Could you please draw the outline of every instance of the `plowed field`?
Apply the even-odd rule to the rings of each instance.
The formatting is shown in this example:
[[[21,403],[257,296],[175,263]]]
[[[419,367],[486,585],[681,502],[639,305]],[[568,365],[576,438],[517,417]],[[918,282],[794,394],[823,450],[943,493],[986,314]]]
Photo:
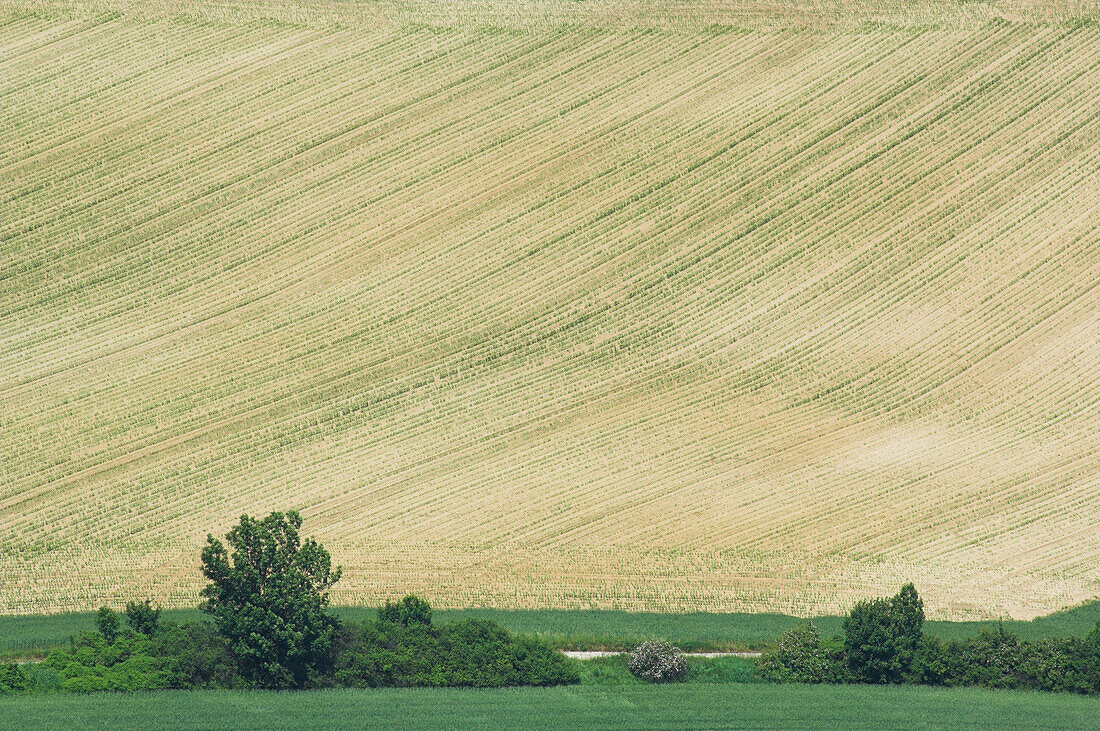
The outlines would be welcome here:
[[[829,612],[914,580],[933,618],[1030,617],[1100,595],[1100,14],[1095,3],[401,3],[7,2],[0,5],[0,189],[0,405],[0,612],[83,610],[149,594],[169,606],[194,604],[201,583],[197,554],[207,532],[221,533],[241,515],[295,507],[346,571],[334,595],[339,603],[367,603],[416,590],[438,606]]]

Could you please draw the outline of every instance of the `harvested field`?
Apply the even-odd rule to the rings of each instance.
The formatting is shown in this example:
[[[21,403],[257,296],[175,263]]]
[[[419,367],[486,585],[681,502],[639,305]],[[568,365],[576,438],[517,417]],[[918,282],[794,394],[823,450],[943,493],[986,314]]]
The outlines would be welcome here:
[[[766,8],[752,3],[382,3],[62,2],[7,0],[1,4],[1,312],[0,613],[84,610],[150,594],[168,606],[197,602],[199,547],[208,532],[221,533],[241,515],[295,507],[345,570],[336,601],[356,605],[415,591],[441,607],[830,612],[914,580],[933,618],[1032,617],[1100,595],[1100,14],[1096,3],[797,2]]]

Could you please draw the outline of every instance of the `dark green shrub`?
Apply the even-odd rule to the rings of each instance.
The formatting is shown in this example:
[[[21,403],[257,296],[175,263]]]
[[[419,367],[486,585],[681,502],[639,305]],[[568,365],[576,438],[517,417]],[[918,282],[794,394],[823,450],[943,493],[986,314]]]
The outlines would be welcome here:
[[[338,656],[335,680],[340,686],[358,688],[398,687],[394,666],[395,654],[391,649],[374,646],[350,650]]]
[[[894,622],[894,633],[899,663],[907,673],[911,667],[923,637],[923,626],[925,618],[923,610],[923,604],[912,583],[906,583],[890,601]]]
[[[1087,670],[1081,661],[1085,659],[1083,651],[1084,644],[1079,638],[1049,638],[1023,644],[1021,648],[1018,672],[1021,687],[1053,692],[1068,692],[1087,693],[1091,691],[1085,680]]]
[[[1081,646],[1081,654],[1078,671],[1081,676],[1081,684],[1091,690],[1089,692],[1100,693],[1100,620],[1084,640]]]
[[[907,583],[894,598],[859,602],[844,621],[844,636],[823,642],[812,624],[804,624],[787,631],[776,650],[764,654],[757,663],[761,678],[777,682],[824,682],[907,683],[948,686],[970,686],[1100,694],[1100,621],[1085,638],[1063,637],[1026,642],[1000,625],[996,631],[984,631],[973,637],[945,642],[937,637],[923,635],[923,604],[912,585]]]
[[[1100,693],[1100,630],[1095,630],[1086,638],[1062,637],[1027,642],[1000,626],[996,631],[984,631],[973,637],[945,642],[934,636],[923,636],[915,652],[906,681],[917,684],[1038,690],[1055,692]]]
[[[513,640],[511,661],[514,672],[510,685],[549,686],[572,684],[580,681],[580,674],[576,662],[564,656],[544,643],[533,638],[519,637]]]
[[[159,629],[160,610],[152,607],[150,599],[146,599],[142,602],[128,602],[126,606],[126,616],[130,628],[136,632],[149,636],[156,634]]]
[[[180,626],[170,624],[151,637],[129,630],[120,634],[110,644],[100,633],[86,632],[73,639],[69,648],[53,650],[39,668],[46,672],[36,674],[36,683],[45,691],[56,689],[73,692],[88,692],[104,690],[131,691],[171,688],[200,688],[233,687],[239,684],[237,670],[225,639],[216,634],[212,626],[204,622],[193,622]]]
[[[95,620],[98,631],[108,643],[114,642],[118,635],[120,624],[118,614],[106,606],[99,608],[96,615]]]
[[[7,663],[0,663],[0,695],[27,690],[27,679],[23,672],[17,663],[13,662]]]
[[[942,684],[946,685],[1039,690],[1057,692],[1100,693],[1100,654],[1095,653],[1087,638],[1051,638],[1030,642],[1021,641],[1017,636],[1001,627],[996,631],[979,633],[976,637],[949,642],[943,649],[941,664],[944,669]]]
[[[843,623],[845,638],[845,658],[848,671],[857,682],[876,683],[902,683],[911,671],[923,634],[923,605],[912,584],[906,584],[896,596],[890,599],[880,599],[858,602]]]
[[[982,631],[975,637],[947,642],[945,657],[947,672],[947,685],[962,686],[982,686],[992,688],[1018,688],[1023,687],[1019,670],[1023,654],[1023,647],[1016,634],[1006,631],[1003,626],[994,631]]]
[[[151,654],[152,646],[148,638],[131,631],[117,636],[113,642],[108,642],[102,633],[87,632],[73,639],[69,650],[55,650],[49,654],[44,664],[58,674],[62,690],[73,692],[150,690],[171,687],[170,660]]]
[[[848,670],[859,682],[874,683],[899,682],[903,676],[904,669],[901,665],[893,631],[893,617],[889,603],[885,598],[858,602],[845,620],[843,626],[845,637],[845,656]]]
[[[414,595],[408,595],[399,602],[393,602],[387,601],[379,610],[379,621],[390,622],[408,627],[412,625],[425,625],[430,626],[432,622],[432,611],[428,602]]]
[[[228,641],[216,633],[215,629],[207,622],[189,622],[182,625],[167,625],[156,635],[151,647],[151,653],[168,659],[169,687],[189,689],[234,687],[239,684],[239,676],[234,659],[230,653]]]
[[[935,685],[944,685],[949,684],[951,665],[947,654],[948,649],[940,638],[935,636],[925,636],[919,645],[910,670],[909,681],[916,684]]]
[[[334,679],[338,684],[353,687],[415,687],[432,686],[499,687],[523,685],[555,685],[579,682],[579,672],[575,663],[537,640],[514,637],[498,624],[482,620],[466,620],[437,626],[416,622],[405,623],[388,618],[384,621],[365,623],[359,627],[346,629],[340,640],[341,650],[336,654]]]

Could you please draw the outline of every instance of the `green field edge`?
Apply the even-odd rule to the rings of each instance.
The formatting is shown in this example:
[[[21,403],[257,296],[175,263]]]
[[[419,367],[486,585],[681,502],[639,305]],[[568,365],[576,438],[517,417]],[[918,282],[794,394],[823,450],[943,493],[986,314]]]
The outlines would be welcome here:
[[[732,651],[759,651],[774,646],[784,631],[806,619],[778,613],[699,613],[677,614],[607,610],[510,610],[481,608],[434,610],[433,619],[437,623],[473,618],[494,621],[512,632],[540,638],[553,647],[564,650],[624,651],[647,639],[667,640],[688,652]],[[31,659],[42,657],[53,648],[65,645],[72,636],[95,628],[92,611],[46,615],[0,615],[0,659]],[[1061,636],[1084,636],[1100,621],[1100,599],[1031,620],[945,621],[926,621],[925,631],[945,639],[973,636],[980,631],[996,629],[999,625],[1027,640]],[[376,617],[377,607],[334,607],[333,612],[346,621],[359,622]],[[840,634],[843,616],[828,615],[810,618],[825,636]],[[162,611],[162,619],[176,623],[206,618],[198,609],[170,609]]]

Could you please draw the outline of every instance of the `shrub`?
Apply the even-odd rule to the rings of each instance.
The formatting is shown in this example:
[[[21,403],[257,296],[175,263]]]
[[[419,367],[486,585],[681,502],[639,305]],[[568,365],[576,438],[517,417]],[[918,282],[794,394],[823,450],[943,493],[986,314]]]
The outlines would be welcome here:
[[[51,652],[44,664],[58,674],[61,690],[73,692],[150,690],[170,687],[170,659],[151,654],[152,646],[147,637],[131,632],[118,635],[113,642],[108,642],[102,633],[86,632],[73,640],[69,651],[57,649]]]
[[[948,648],[938,636],[925,636],[919,645],[911,666],[909,676],[909,681],[917,684],[934,685],[945,685],[949,683],[951,675],[951,663],[948,654]]]
[[[995,631],[984,631],[973,637],[945,643],[937,637],[923,637],[915,657],[908,682],[932,685],[1025,689],[1059,692],[1100,693],[1100,647],[1091,646],[1089,638],[1061,637],[1025,642],[1001,626]]]
[[[14,662],[8,663],[0,663],[0,695],[26,690],[27,686],[27,681],[25,676],[18,664]]]
[[[1091,692],[1100,693],[1100,620],[1084,640],[1081,646],[1081,657],[1080,662],[1083,666],[1080,670],[1082,684],[1091,689]]]
[[[114,642],[118,635],[120,625],[118,614],[106,606],[101,606],[97,612],[95,619],[96,625],[99,632],[108,643]]]
[[[56,670],[42,662],[26,664],[20,668],[26,680],[26,691],[36,693],[47,693],[58,692],[62,690],[62,679]]]
[[[765,653],[758,659],[757,666],[763,678],[776,682],[788,682],[821,683],[830,680],[831,664],[827,652],[823,646],[817,627],[811,621],[794,626],[784,633],[775,651]]]
[[[151,651],[155,655],[168,658],[169,686],[173,688],[193,689],[204,688],[228,688],[238,684],[238,674],[235,662],[229,650],[228,641],[216,633],[215,629],[208,622],[188,622],[182,625],[169,624],[156,635]]]
[[[238,673],[226,640],[218,635],[210,624],[205,622],[190,622],[181,626],[169,624],[152,637],[129,630],[118,635],[114,642],[108,643],[100,633],[86,632],[72,640],[70,648],[53,650],[39,668],[50,672],[36,675],[36,686],[48,687],[51,683],[58,689],[72,692],[113,691],[130,691],[169,688],[193,689],[198,688],[231,687],[238,685]]]
[[[890,600],[894,623],[895,644],[897,648],[899,663],[908,671],[911,667],[923,637],[923,627],[924,619],[923,604],[912,583],[906,583],[897,595]]]
[[[812,622],[787,630],[776,650],[764,654],[756,663],[762,678],[776,682],[831,682],[906,683],[949,686],[970,686],[1100,694],[1100,621],[1086,637],[1056,637],[1027,642],[1000,626],[994,631],[982,631],[973,637],[948,641],[923,634],[924,607],[912,584],[906,584],[894,598],[859,602],[844,621],[845,636],[822,642]]]
[[[644,641],[632,652],[628,662],[628,668],[633,675],[642,679],[654,682],[671,682],[683,680],[686,676],[688,668],[680,649],[662,641]]]
[[[548,686],[579,682],[579,671],[575,663],[534,638],[515,637],[498,624],[482,620],[467,620],[436,626],[419,621],[404,622],[401,617],[389,614],[384,607],[379,621],[365,623],[358,627],[348,627],[341,633],[335,665],[335,682],[350,687],[414,687],[433,686],[498,687],[528,685]],[[417,599],[409,604],[428,611],[414,613],[415,617],[431,617],[427,602]],[[386,605],[391,609],[402,607],[404,603]]]
[[[511,651],[511,661],[514,672],[512,679],[515,685],[550,686],[578,683],[580,679],[579,669],[576,662],[549,647],[544,643],[533,638],[519,637],[513,640]]]
[[[946,685],[971,686],[982,686],[992,688],[1018,688],[1023,687],[1017,674],[1023,655],[1024,647],[1016,635],[1000,627],[995,631],[982,631],[975,637],[948,642],[945,655],[948,670]]]
[[[1070,638],[1050,638],[1024,644],[1020,653],[1020,663],[1017,676],[1025,687],[1054,692],[1073,692],[1084,693],[1095,692],[1086,681],[1089,663],[1083,651],[1085,645],[1079,638]]]
[[[150,599],[146,599],[142,602],[128,602],[126,606],[126,614],[128,623],[131,629],[143,635],[152,636],[158,631],[160,610],[152,607]]]
[[[379,621],[390,622],[408,627],[412,625],[423,625],[430,626],[432,622],[432,611],[428,602],[414,595],[408,595],[399,602],[386,601],[379,611]]]

